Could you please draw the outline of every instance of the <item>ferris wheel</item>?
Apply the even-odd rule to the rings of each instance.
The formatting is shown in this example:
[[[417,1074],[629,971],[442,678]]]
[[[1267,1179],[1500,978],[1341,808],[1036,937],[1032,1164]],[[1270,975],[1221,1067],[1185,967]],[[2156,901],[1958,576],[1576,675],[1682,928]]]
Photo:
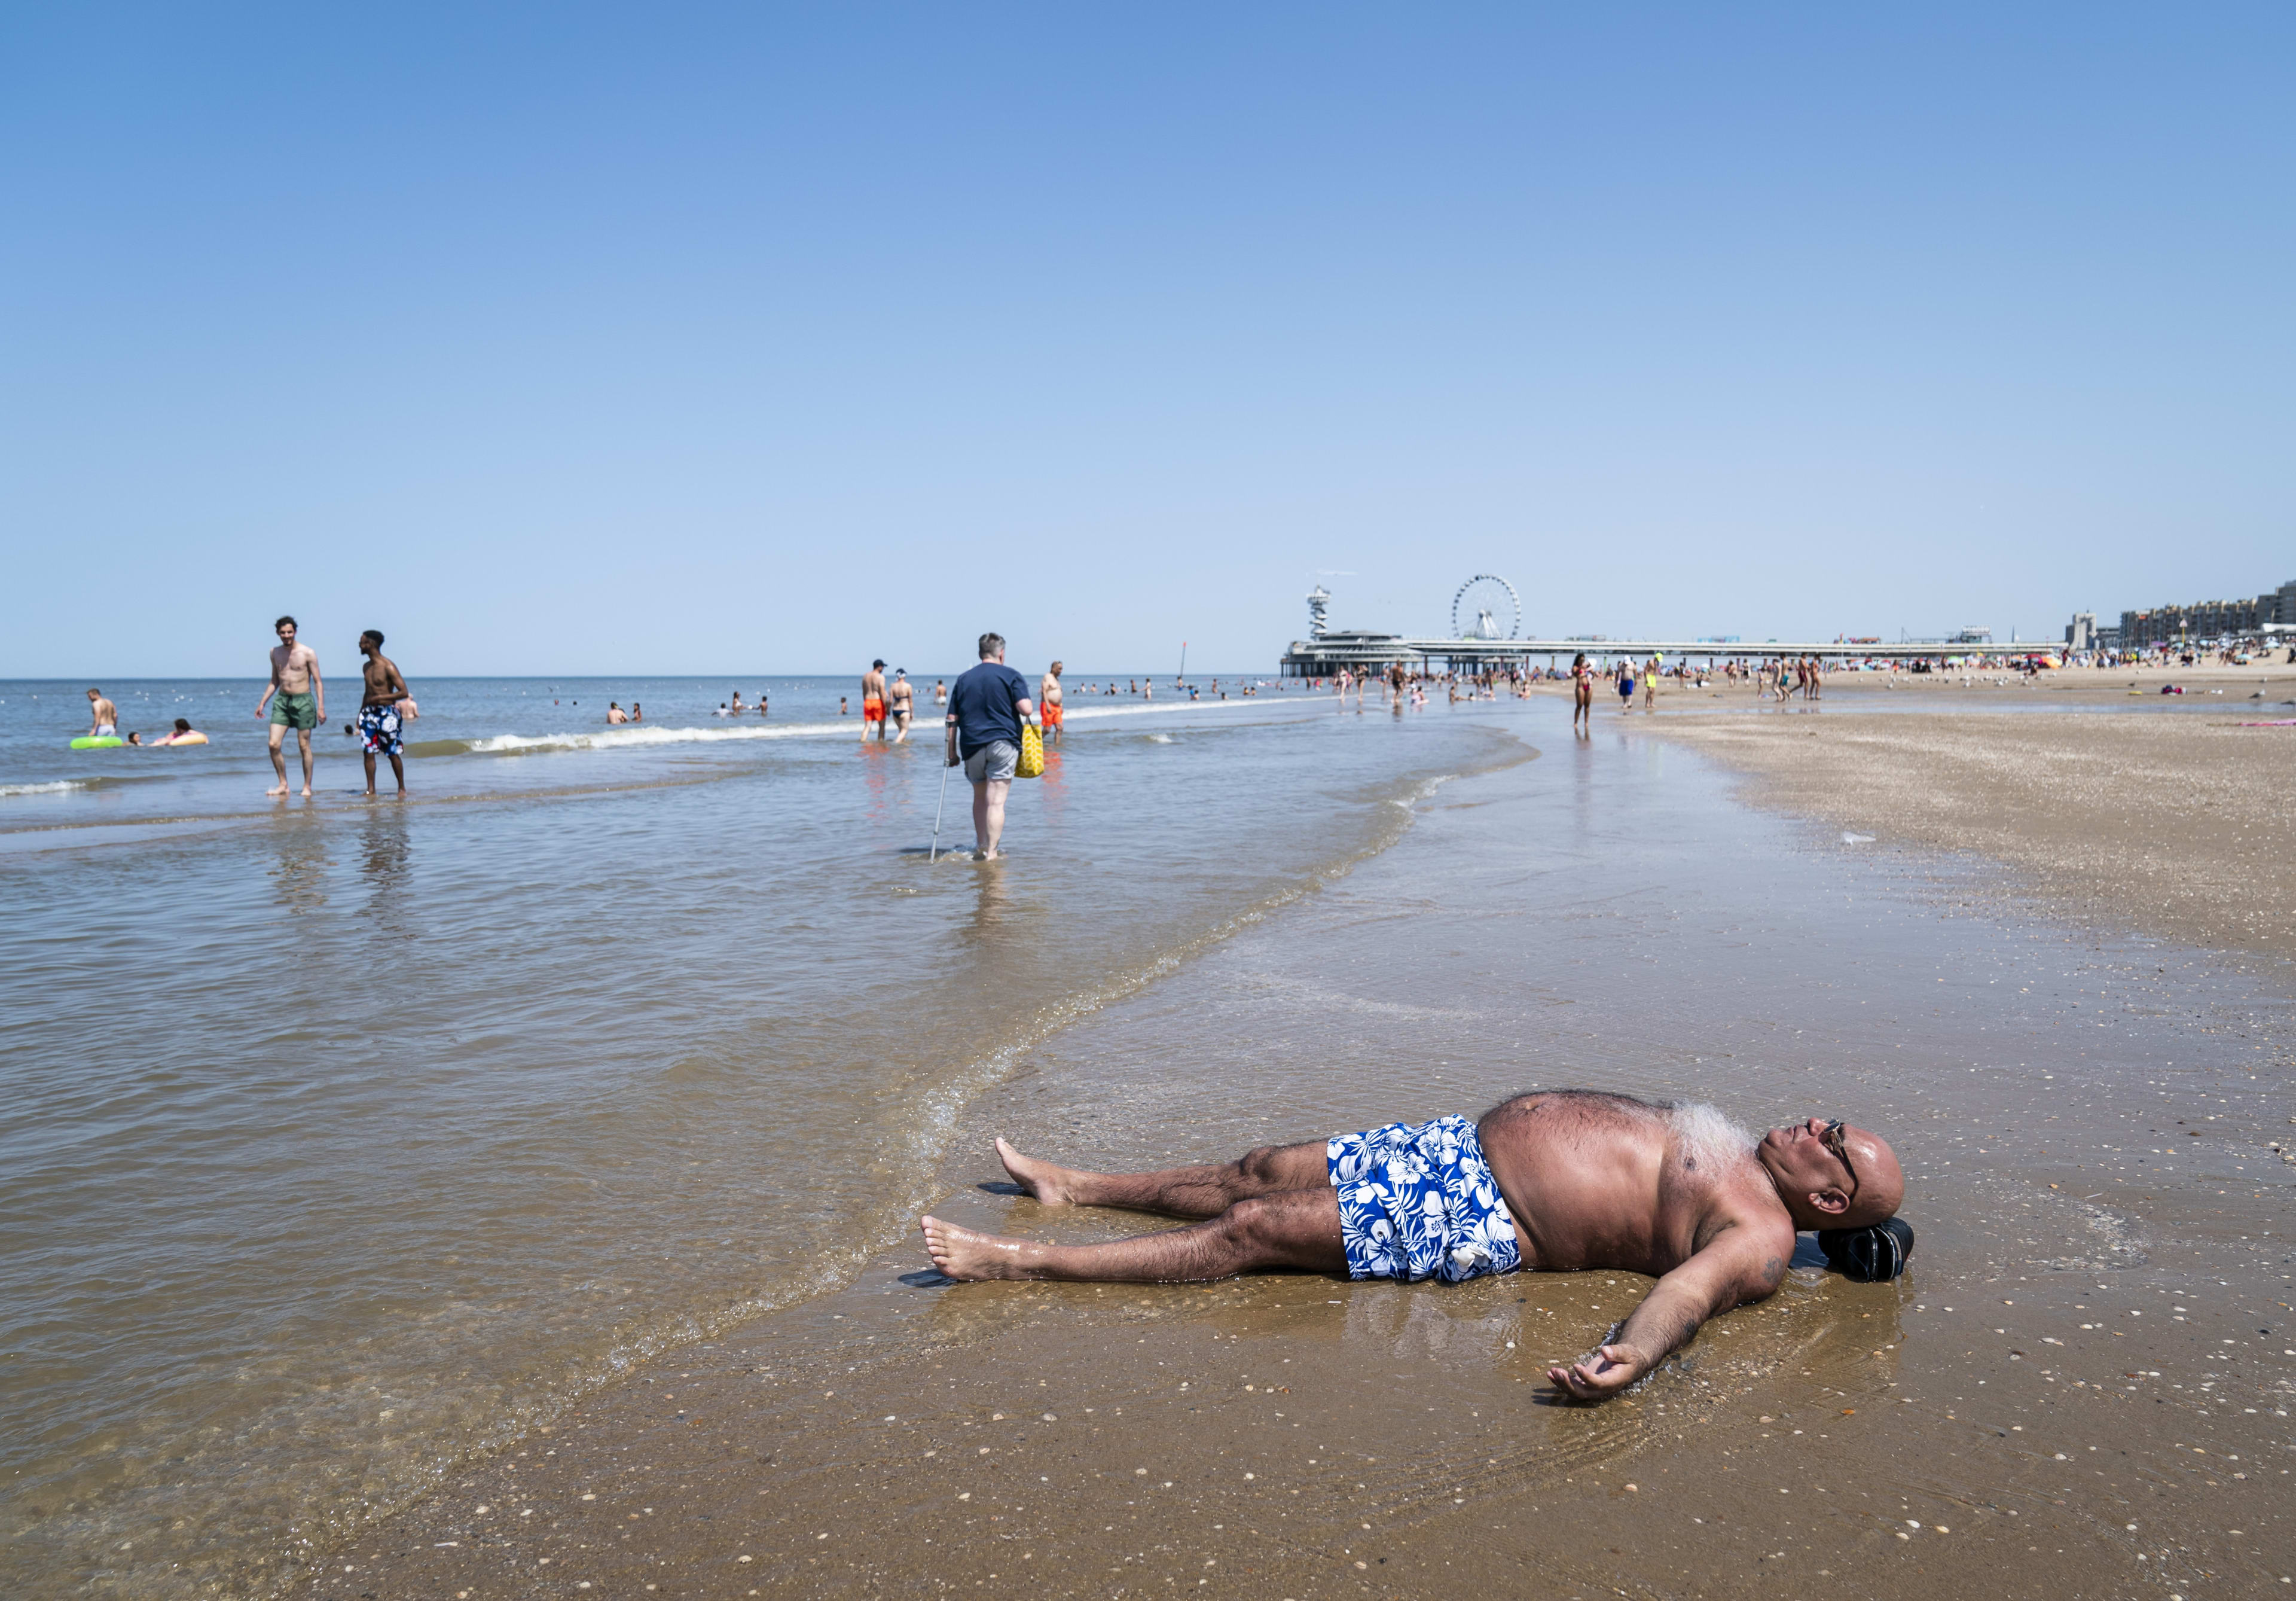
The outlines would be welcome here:
[[[1454,638],[1480,640],[1513,639],[1518,636],[1521,620],[1521,607],[1516,592],[1511,582],[1496,575],[1477,574],[1462,586],[1454,599],[1451,621]]]

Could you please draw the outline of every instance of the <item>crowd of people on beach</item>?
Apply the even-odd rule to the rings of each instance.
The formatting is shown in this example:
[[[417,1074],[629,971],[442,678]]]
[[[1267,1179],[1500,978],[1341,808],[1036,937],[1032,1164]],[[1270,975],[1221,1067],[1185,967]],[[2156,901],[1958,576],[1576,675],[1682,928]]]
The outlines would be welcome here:
[[[1428,706],[1431,688],[1440,687],[1450,703],[1530,695],[1541,682],[1567,680],[1572,687],[1574,731],[1590,731],[1596,677],[1610,680],[1622,711],[1655,712],[1660,685],[1669,680],[1704,689],[1717,677],[1727,687],[1751,687],[1759,700],[1818,702],[1830,669],[1922,677],[1958,672],[1965,684],[1988,670],[2034,675],[2067,667],[2192,666],[2213,657],[2219,665],[2243,665],[2267,659],[2279,645],[2218,641],[2203,646],[2156,646],[2145,651],[1969,653],[1903,660],[1844,655],[1734,656],[1696,666],[1654,653],[1641,661],[1624,654],[1605,664],[1579,652],[1568,669],[1520,663],[1439,671],[1393,662],[1384,669],[1275,681],[1275,689],[1333,693],[1343,711],[1351,695],[1359,714],[1374,688],[1396,716]],[[295,733],[305,797],[313,793],[313,733],[327,720],[324,684],[314,650],[300,641],[294,617],[276,620],[267,681],[254,714],[268,725],[268,749],[277,781],[266,793],[281,798],[291,792],[284,735]],[[360,707],[344,734],[359,739],[368,797],[375,794],[378,758],[389,761],[399,795],[406,792],[404,728],[420,711],[397,664],[382,653],[383,632],[367,628],[357,638],[363,661]],[[861,740],[906,743],[918,711],[919,686],[880,657],[861,677]],[[97,687],[89,688],[90,729],[75,744],[145,749],[206,745],[209,736],[180,717],[166,733],[146,741],[137,730],[120,733],[119,707]],[[1063,737],[1068,694],[1062,661],[1054,661],[1029,694],[1025,679],[1017,700],[1046,740],[1057,745]],[[1001,795],[991,800],[985,790],[977,805],[981,858],[993,857],[1002,821]],[[1086,683],[1076,694],[1156,700],[1152,677]],[[712,713],[719,718],[770,717],[770,691],[761,686],[752,704],[737,690]],[[1176,675],[1172,692],[1187,702],[1231,698],[1218,677],[1199,685]],[[603,718],[611,727],[644,723],[644,707],[635,699],[627,709],[611,700]],[[947,682],[936,678],[931,693],[934,706],[949,706],[948,727],[964,727]],[[976,721],[984,741],[1013,717],[1009,705],[1001,718]],[[1255,698],[1269,683],[1246,679],[1233,686],[1239,698]],[[849,715],[849,697],[840,696],[839,716]],[[2296,646],[2285,646],[2287,664],[2296,665]],[[958,679],[959,687],[980,670],[978,666]]]

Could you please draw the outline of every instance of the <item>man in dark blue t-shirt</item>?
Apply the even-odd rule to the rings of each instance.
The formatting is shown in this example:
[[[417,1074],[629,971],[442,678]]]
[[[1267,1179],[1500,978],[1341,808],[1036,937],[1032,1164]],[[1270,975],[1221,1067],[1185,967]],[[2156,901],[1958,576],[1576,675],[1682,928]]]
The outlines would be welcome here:
[[[960,676],[949,692],[947,722],[947,765],[955,766],[962,760],[973,789],[972,811],[976,832],[975,860],[994,859],[998,854],[1006,797],[1016,770],[1023,721],[1032,717],[1034,710],[1023,676],[1004,664],[1005,640],[992,631],[979,637],[980,664]]]

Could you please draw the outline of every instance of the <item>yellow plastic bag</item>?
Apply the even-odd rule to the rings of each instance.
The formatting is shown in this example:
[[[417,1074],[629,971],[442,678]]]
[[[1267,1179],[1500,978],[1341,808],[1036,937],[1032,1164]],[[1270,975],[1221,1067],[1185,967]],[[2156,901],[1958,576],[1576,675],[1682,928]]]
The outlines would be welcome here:
[[[1024,721],[1021,726],[1021,741],[1015,772],[1018,778],[1039,778],[1045,771],[1046,760],[1041,734],[1035,724]]]

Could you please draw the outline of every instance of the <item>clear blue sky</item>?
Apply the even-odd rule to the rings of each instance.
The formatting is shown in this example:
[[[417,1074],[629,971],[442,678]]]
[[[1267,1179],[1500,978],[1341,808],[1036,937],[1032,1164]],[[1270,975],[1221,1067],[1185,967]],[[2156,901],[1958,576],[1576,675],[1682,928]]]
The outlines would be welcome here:
[[[2067,613],[2261,591],[2295,575],[2296,7],[1614,7],[221,5],[9,7],[0,45],[0,675],[259,672],[272,616],[293,610],[337,672],[359,627],[382,626],[409,672],[855,670],[874,654],[955,667],[980,628],[1003,628],[1021,665],[1159,666],[1272,667],[1322,571],[1340,624],[1439,631],[1457,583],[1480,569],[1512,577],[1538,632],[1797,635],[2061,628]]]

